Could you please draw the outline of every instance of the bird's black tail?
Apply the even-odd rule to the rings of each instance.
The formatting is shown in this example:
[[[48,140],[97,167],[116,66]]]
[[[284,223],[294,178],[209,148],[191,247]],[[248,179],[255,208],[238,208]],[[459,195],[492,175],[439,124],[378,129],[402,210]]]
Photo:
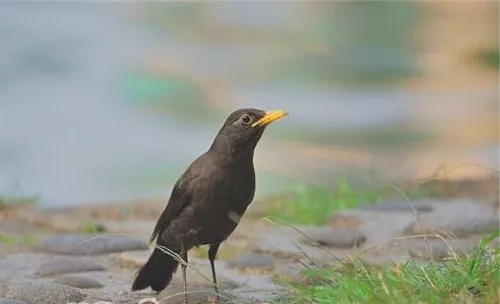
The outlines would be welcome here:
[[[156,247],[144,266],[140,269],[132,285],[132,291],[144,289],[150,287],[155,291],[159,292],[166,288],[170,282],[174,273],[178,266],[179,262],[168,253]],[[165,246],[162,242],[160,238],[158,238],[158,245]]]

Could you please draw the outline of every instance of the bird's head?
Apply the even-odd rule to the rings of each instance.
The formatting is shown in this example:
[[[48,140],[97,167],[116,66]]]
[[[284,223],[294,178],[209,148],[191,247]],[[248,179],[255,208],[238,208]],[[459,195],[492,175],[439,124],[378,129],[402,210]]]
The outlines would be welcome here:
[[[235,157],[248,153],[252,153],[267,126],[289,114],[281,110],[271,111],[265,111],[257,109],[247,108],[234,111],[228,116],[213,142],[211,149],[219,153],[226,153]]]

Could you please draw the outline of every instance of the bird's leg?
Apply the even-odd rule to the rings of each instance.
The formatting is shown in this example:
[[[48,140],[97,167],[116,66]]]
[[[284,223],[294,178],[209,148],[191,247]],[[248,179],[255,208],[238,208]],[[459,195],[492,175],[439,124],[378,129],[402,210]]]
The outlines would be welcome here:
[[[215,261],[218,249],[219,249],[220,243],[216,243],[209,246],[208,255],[211,267],[213,283],[214,284],[215,298],[215,302],[219,304],[219,292],[218,288],[217,283],[215,268]]]
[[[182,273],[183,284],[184,294],[184,300],[185,304],[188,304],[187,282],[186,270],[187,268],[188,258],[187,251],[184,245],[183,245],[181,250],[180,257],[182,258],[183,262],[181,263]]]

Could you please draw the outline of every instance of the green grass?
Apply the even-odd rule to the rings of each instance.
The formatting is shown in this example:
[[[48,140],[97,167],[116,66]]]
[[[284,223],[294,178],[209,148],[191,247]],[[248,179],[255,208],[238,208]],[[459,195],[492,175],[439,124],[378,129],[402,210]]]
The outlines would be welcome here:
[[[321,225],[325,223],[334,211],[351,208],[355,208],[363,204],[374,204],[387,197],[396,194],[394,189],[388,187],[379,189],[374,189],[369,187],[353,186],[344,180],[338,181],[333,189],[309,185],[299,185],[288,195],[283,195],[271,198],[264,202],[269,206],[267,216],[272,220],[278,223],[298,224],[307,225]],[[405,194],[412,199],[418,198],[427,195],[420,189],[414,189]]]
[[[103,225],[95,223],[84,223],[78,228],[79,232],[89,234],[98,234],[106,232],[106,228]]]
[[[291,195],[283,197],[277,198],[271,206],[267,216],[274,221],[281,222],[285,222],[293,224],[320,225],[324,223],[333,211],[341,209],[352,208],[364,203],[372,203],[376,202],[378,198],[376,193],[372,191],[365,191],[353,190],[349,183],[341,181],[332,189],[326,189],[321,187],[300,185],[295,188]]]
[[[500,290],[500,250],[485,247],[492,239],[500,235],[496,232],[483,240],[478,247],[470,256],[463,258],[455,258],[451,256],[448,261],[439,263],[435,262],[426,265],[412,261],[402,265],[386,265],[377,267],[364,265],[360,260],[354,259],[339,270],[327,269],[308,269],[304,274],[316,282],[312,285],[288,285],[293,297],[286,303],[315,303],[319,304],[342,303],[451,303],[498,303],[498,297]]]

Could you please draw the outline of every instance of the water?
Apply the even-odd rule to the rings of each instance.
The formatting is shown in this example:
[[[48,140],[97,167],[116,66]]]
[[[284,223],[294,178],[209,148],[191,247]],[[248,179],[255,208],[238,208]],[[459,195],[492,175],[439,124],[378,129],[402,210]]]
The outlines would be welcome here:
[[[147,5],[100,3],[12,3],[0,3],[0,193],[19,195],[40,194],[43,205],[51,206],[168,195],[172,184],[187,164],[209,146],[225,115],[236,107],[283,108],[290,112],[290,116],[269,129],[259,148],[256,164],[259,172],[259,195],[289,187],[288,178],[296,180],[326,179],[345,174],[336,170],[344,165],[333,162],[323,166],[313,154],[307,160],[300,150],[282,150],[290,143],[302,142],[302,148],[343,149],[361,145],[366,153],[398,153],[410,146],[432,142],[427,133],[414,139],[402,134],[403,141],[393,144],[364,144],[349,134],[362,132],[366,139],[373,132],[412,127],[419,133],[418,124],[427,117],[439,120],[426,112],[415,118],[415,105],[430,99],[446,99],[468,105],[478,98],[486,100],[495,96],[497,89],[488,85],[475,91],[467,89],[444,93],[422,95],[392,82],[410,77],[418,72],[414,51],[404,39],[415,25],[418,9],[411,4],[377,7],[376,16],[366,17],[372,6],[359,4],[330,6],[338,18],[334,23],[335,43],[323,37],[303,44],[328,44],[335,55],[320,52],[312,56],[307,49],[293,52],[295,38],[283,38],[285,48],[279,48],[273,37],[267,39],[264,33],[282,30],[296,33],[307,19],[298,5],[246,5],[244,17],[235,17],[244,9],[238,4],[220,4],[202,9],[182,8],[186,14],[206,13],[217,21],[216,26],[264,32],[252,41],[229,43],[220,42],[205,33],[191,37],[189,25],[196,27],[196,21],[185,18],[169,19],[166,11],[163,21],[168,24],[162,27],[143,16]],[[382,42],[365,38],[378,33],[384,28],[371,26],[387,18],[402,25],[386,33]],[[357,78],[361,83],[383,79],[384,85],[354,85]],[[498,145],[489,143],[487,150],[490,159]],[[291,168],[300,160],[300,170]],[[163,79],[173,75],[175,79],[168,82]],[[359,172],[346,167],[348,172]]]

